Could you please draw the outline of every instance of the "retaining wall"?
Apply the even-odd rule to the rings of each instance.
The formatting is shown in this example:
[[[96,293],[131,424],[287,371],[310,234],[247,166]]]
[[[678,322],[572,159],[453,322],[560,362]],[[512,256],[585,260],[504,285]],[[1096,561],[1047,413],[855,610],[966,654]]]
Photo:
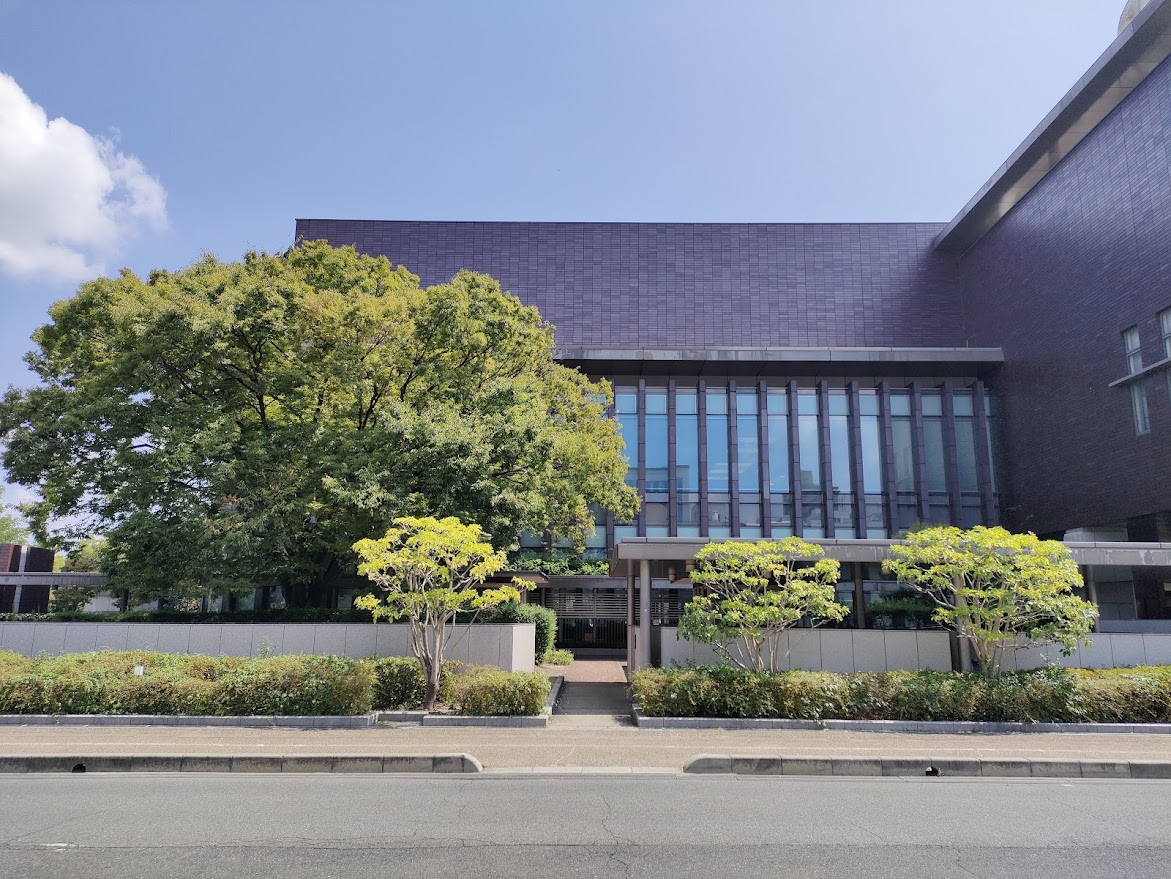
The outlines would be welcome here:
[[[140,649],[172,653],[255,657],[261,653],[335,655],[355,658],[410,655],[408,624],[338,623],[315,624],[48,622],[0,622],[0,648],[31,657],[41,652],[52,654]],[[530,671],[534,670],[535,632],[534,624],[475,624],[455,627],[450,634],[444,657],[474,665],[493,665],[508,671]]]
[[[913,631],[889,630],[816,629],[793,629],[781,635],[781,669],[823,670],[842,673],[926,669],[949,671],[953,668],[949,632],[941,630]],[[683,640],[675,627],[662,627],[661,665],[710,664],[721,660],[712,646]]]

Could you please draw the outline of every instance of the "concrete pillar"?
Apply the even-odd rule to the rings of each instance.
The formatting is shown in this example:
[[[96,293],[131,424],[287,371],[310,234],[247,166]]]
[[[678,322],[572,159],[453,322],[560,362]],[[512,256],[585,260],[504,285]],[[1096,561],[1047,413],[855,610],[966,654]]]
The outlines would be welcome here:
[[[644,558],[640,563],[639,610],[638,669],[651,668],[651,584],[650,561]]]
[[[1086,600],[1098,607],[1098,594],[1095,580],[1091,566],[1087,565],[1082,567],[1082,571]],[[1096,623],[1091,631],[1097,631],[1097,625]]]
[[[632,563],[628,562],[627,585],[627,609],[626,613],[627,629],[627,667],[631,672],[638,667],[638,658],[635,654],[634,621],[634,610],[635,576]]]

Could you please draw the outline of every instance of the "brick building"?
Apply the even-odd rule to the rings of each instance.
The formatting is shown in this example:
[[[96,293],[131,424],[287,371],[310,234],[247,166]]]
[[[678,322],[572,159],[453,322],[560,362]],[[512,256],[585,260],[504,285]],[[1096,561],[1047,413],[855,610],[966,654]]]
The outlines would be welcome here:
[[[611,380],[630,459],[630,479],[645,500],[636,522],[617,522],[601,510],[593,550],[612,554],[630,579],[554,583],[546,598],[563,614],[563,641],[595,644],[626,643],[625,622],[635,619],[634,576],[641,576],[640,617],[667,623],[686,594],[685,562],[696,545],[711,538],[797,535],[824,541],[846,563],[839,597],[854,609],[849,625],[866,626],[865,606],[887,586],[866,542],[888,540],[913,523],[998,524],[1082,544],[1129,543],[1130,555],[1082,553],[1091,596],[1101,604],[1104,629],[1171,632],[1171,574],[1164,549],[1141,546],[1171,540],[1171,0],[1129,4],[1117,39],[950,224],[752,224],[445,222],[301,219],[297,240],[325,239],[391,258],[434,285],[463,268],[489,273],[553,324],[562,361]],[[623,592],[630,610],[604,631]]]

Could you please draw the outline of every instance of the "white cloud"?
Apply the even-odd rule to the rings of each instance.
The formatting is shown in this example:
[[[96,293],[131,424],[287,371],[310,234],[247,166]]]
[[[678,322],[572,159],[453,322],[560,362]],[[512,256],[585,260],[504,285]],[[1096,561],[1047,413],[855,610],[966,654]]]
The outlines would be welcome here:
[[[0,268],[14,275],[69,281],[86,280],[104,272],[103,259],[115,255],[121,245],[143,225],[159,227],[166,225],[166,191],[135,156],[118,152],[111,140],[93,135],[62,117],[50,120],[10,76],[0,73]]]

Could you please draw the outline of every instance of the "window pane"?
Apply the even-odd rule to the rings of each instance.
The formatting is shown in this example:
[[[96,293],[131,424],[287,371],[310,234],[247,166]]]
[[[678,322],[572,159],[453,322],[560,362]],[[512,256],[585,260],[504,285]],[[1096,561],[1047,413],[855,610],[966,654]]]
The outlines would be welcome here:
[[[942,401],[938,392],[927,391],[923,393],[921,398],[922,414],[926,417],[938,417],[942,415]]]
[[[969,418],[956,418],[956,433],[957,455],[960,480],[960,490],[966,492],[975,492],[979,490],[975,446],[975,429],[973,420]]]
[[[893,453],[895,468],[896,489],[900,491],[914,492],[915,488],[912,431],[910,419],[898,418],[892,420],[892,431]]]
[[[910,396],[905,392],[896,392],[892,393],[890,403],[892,416],[910,416]]]
[[[638,452],[638,423],[637,414],[620,414],[617,419],[621,435],[626,447],[625,452],[628,462],[628,470],[626,478],[626,484],[633,487],[637,486]]]
[[[708,492],[729,492],[729,454],[728,417],[724,415],[713,415],[709,413],[706,419],[707,443]]]
[[[848,422],[846,415],[831,415],[829,419],[832,486],[835,493],[848,494],[852,492]]]
[[[658,414],[665,415],[667,412],[667,395],[665,391],[661,390],[648,390],[646,394],[646,405],[648,414]]]
[[[959,417],[970,416],[974,415],[973,400],[970,392],[964,391],[958,391],[954,393],[953,402],[953,409],[955,416]]]
[[[924,447],[928,486],[928,490],[934,492],[947,492],[942,426],[941,419],[929,419],[924,421]]]
[[[879,421],[877,417],[863,415],[860,421],[862,471],[864,490],[868,493],[882,493],[882,453],[880,439]]]
[[[818,489],[821,485],[820,453],[818,431],[818,420],[816,415],[800,415],[798,421],[801,487],[805,489]]]
[[[676,483],[678,491],[699,491],[698,451],[698,417],[693,414],[678,415],[676,421]]]
[[[738,485],[741,492],[760,492],[758,419],[757,415],[742,415],[737,416]]]
[[[648,492],[657,491],[664,492],[668,490],[668,449],[667,414],[651,414],[647,413],[645,421],[646,438],[645,445],[646,488]],[[648,405],[652,395],[647,394]]]
[[[697,393],[693,390],[679,390],[676,394],[676,413],[680,415],[689,414],[695,414],[697,411]]]
[[[1136,382],[1131,389],[1136,434],[1143,434],[1148,433],[1150,429],[1149,414],[1145,387],[1140,383]]]
[[[727,401],[726,392],[722,390],[711,390],[709,389],[706,394],[706,410],[708,415],[723,414],[727,414]]]
[[[767,410],[769,415],[787,415],[788,409],[787,392],[783,390],[769,389],[767,395]]]
[[[768,422],[769,473],[770,490],[774,492],[787,492],[789,488],[789,461],[788,418],[784,415],[769,415]]]
[[[878,402],[876,393],[873,391],[868,391],[862,390],[859,395],[859,411],[862,416],[873,416],[878,414]]]

